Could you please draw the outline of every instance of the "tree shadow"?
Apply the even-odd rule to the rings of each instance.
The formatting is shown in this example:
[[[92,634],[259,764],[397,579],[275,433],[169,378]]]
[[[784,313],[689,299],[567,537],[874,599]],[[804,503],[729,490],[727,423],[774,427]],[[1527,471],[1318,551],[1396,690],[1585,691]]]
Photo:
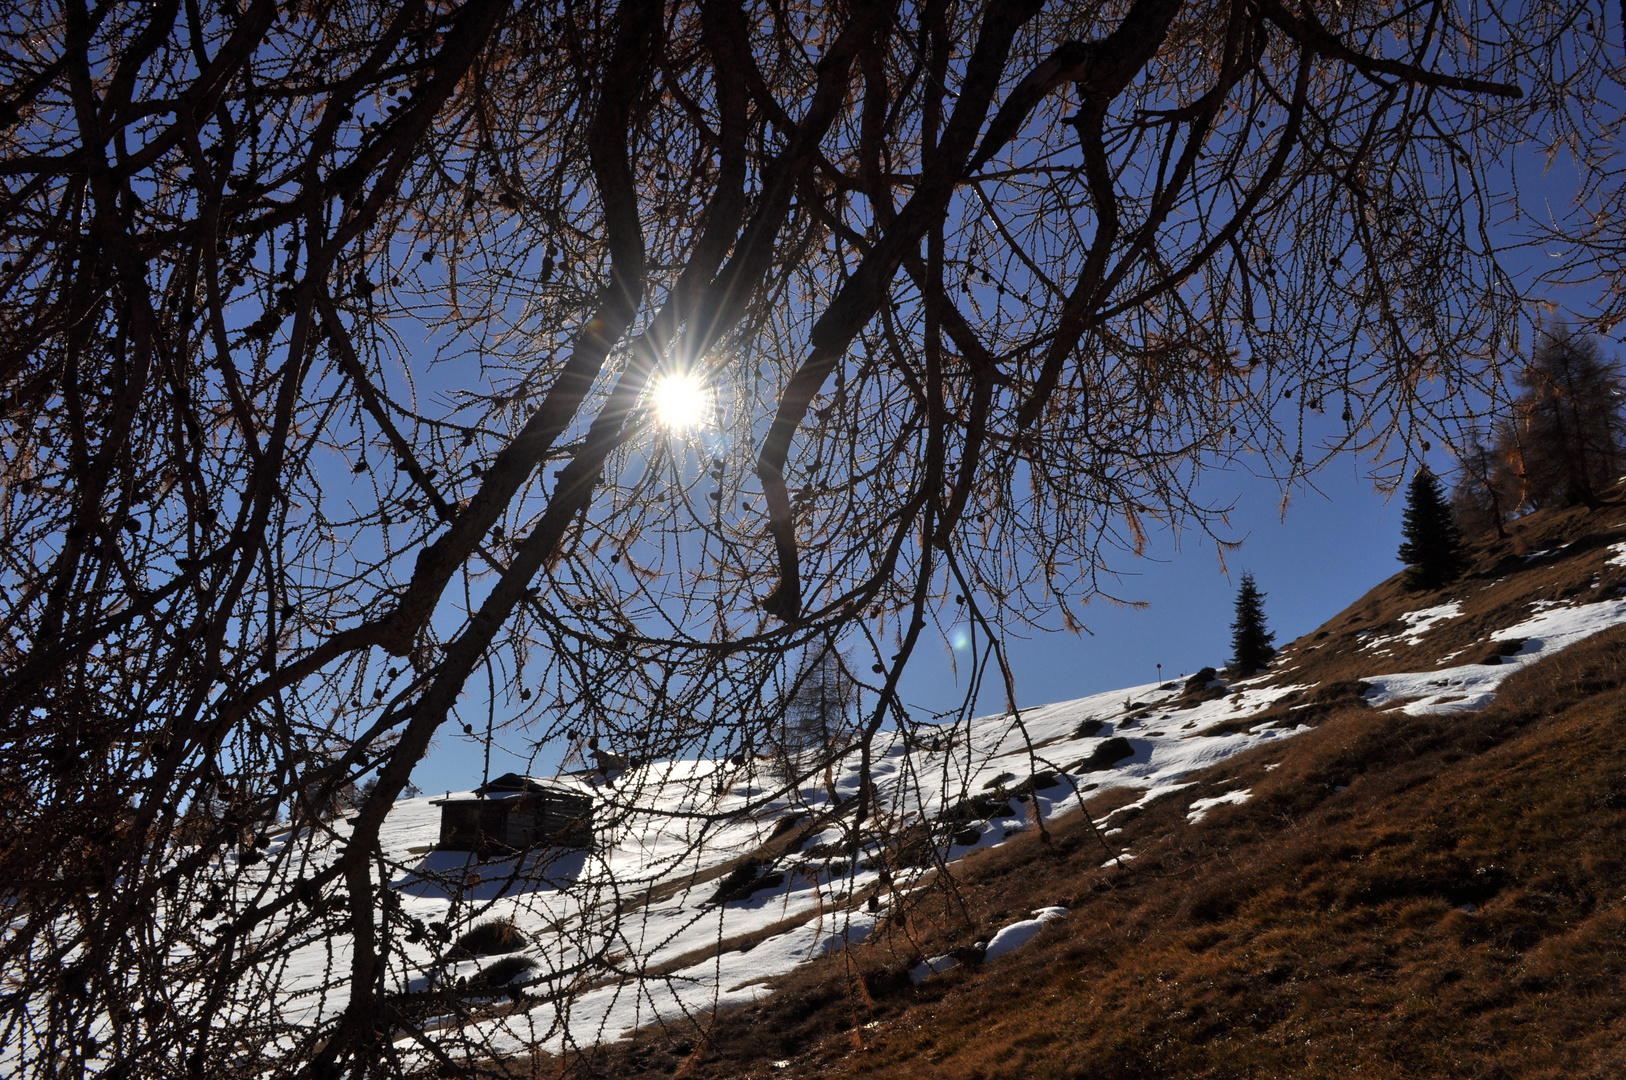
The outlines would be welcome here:
[[[466,902],[488,901],[519,894],[557,891],[573,884],[579,879],[590,853],[587,849],[548,847],[483,860],[477,852],[444,850],[430,851],[417,865],[390,883],[391,887],[405,895],[419,898],[460,899]]]

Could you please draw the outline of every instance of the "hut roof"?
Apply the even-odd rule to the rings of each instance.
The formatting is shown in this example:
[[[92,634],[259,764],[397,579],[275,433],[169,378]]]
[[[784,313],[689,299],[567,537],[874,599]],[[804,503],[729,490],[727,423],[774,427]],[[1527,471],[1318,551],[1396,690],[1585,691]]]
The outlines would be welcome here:
[[[430,801],[434,806],[453,802],[481,800],[485,801],[509,799],[529,794],[546,794],[582,798],[591,796],[578,785],[565,782],[547,781],[515,773],[508,773],[492,779],[476,789],[469,795],[455,795]]]
[[[486,794],[516,792],[544,792],[565,790],[558,785],[515,773],[507,773],[491,780],[475,790],[477,794]]]

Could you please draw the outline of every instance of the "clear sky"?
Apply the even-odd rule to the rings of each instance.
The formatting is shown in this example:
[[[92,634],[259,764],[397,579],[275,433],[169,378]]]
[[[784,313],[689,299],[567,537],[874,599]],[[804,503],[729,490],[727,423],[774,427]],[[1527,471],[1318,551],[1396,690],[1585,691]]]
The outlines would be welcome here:
[[[1082,610],[1088,633],[1053,632],[1008,640],[1020,706],[1036,705],[1155,680],[1160,663],[1164,680],[1229,660],[1231,611],[1242,571],[1251,571],[1266,597],[1267,620],[1280,645],[1311,630],[1401,567],[1396,558],[1404,496],[1386,502],[1354,458],[1343,458],[1315,479],[1325,495],[1306,490],[1293,498],[1284,517],[1280,512],[1281,492],[1275,482],[1236,471],[1210,474],[1203,491],[1236,495],[1230,535],[1243,545],[1226,554],[1223,568],[1211,540],[1189,533],[1179,544],[1168,530],[1158,533],[1144,558],[1121,554],[1111,563],[1122,572],[1116,595],[1148,604],[1139,610],[1098,600]],[[929,711],[949,707],[957,696],[946,643],[935,650],[919,650],[904,689],[906,700]],[[996,683],[979,703],[981,712],[1002,708],[1003,693]]]

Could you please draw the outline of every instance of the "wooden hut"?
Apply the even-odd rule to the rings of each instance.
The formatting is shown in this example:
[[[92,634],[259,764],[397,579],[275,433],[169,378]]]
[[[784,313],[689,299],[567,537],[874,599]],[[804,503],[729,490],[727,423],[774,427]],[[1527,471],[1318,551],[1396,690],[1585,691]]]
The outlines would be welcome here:
[[[470,795],[431,800],[443,810],[438,849],[459,851],[516,850],[550,846],[587,847],[592,843],[593,811],[591,796],[566,786],[512,773],[491,780]]]

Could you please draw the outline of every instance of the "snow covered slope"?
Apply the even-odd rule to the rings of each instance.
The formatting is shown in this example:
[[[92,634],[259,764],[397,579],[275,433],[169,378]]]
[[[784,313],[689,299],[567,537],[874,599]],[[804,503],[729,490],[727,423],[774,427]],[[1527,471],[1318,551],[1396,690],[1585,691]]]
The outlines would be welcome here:
[[[766,982],[804,960],[864,938],[887,913],[889,899],[941,863],[1002,842],[1114,789],[1132,789],[1118,799],[1120,811],[1179,791],[1185,776],[1243,751],[1309,731],[1320,686],[1308,673],[1315,655],[1303,642],[1275,672],[1224,687],[1134,686],[1020,712],[980,718],[961,728],[881,733],[872,751],[877,805],[853,836],[860,756],[848,755],[829,790],[824,781],[779,791],[764,762],[665,761],[592,783],[606,825],[593,851],[534,855],[524,862],[481,863],[466,853],[430,852],[439,819],[426,798],[399,803],[383,832],[403,915],[425,929],[416,941],[397,941],[389,962],[397,990],[423,998],[422,1022],[431,1032],[454,1026],[468,1043],[498,1053],[610,1040],[639,1026],[747,1002],[767,992]],[[1533,660],[1626,619],[1626,603],[1611,591],[1572,602],[1536,601],[1512,608],[1505,626],[1481,628],[1459,652],[1494,653],[1500,662],[1451,663],[1419,672],[1385,668],[1381,637],[1365,636],[1368,673],[1346,695],[1413,713],[1465,711],[1488,703],[1501,680]],[[490,918],[511,919],[532,943],[521,955],[534,964],[503,989],[481,986],[480,973],[491,957],[457,959],[439,938]],[[342,961],[323,941],[287,963],[286,989],[308,1003],[301,1018],[311,1023],[343,1006]],[[1391,620],[1414,650],[1463,617],[1459,604],[1421,604]],[[1195,824],[1216,800],[1198,798],[1189,807]],[[311,861],[331,859],[335,842],[310,848]],[[1505,657],[1494,646],[1518,639]],[[1113,814],[1099,822],[1110,839]]]

